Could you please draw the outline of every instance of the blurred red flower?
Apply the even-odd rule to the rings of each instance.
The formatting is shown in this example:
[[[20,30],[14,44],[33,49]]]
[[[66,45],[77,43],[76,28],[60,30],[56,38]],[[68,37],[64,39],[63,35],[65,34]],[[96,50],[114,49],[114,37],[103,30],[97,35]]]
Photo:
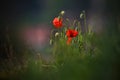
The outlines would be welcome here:
[[[68,37],[67,44],[71,44],[70,43],[73,37],[75,37],[78,35],[78,31],[70,29],[69,28],[66,32],[66,36]]]
[[[53,25],[57,28],[63,27],[62,26],[62,19],[60,18],[55,17],[53,21]]]

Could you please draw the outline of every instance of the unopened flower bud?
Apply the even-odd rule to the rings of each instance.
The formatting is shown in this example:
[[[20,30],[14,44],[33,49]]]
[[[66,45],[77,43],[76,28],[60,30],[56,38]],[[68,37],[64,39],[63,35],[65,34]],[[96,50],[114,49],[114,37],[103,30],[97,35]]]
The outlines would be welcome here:
[[[82,12],[80,15],[81,20],[83,18],[84,14]]]
[[[59,33],[57,31],[55,34],[55,37],[59,36]]]
[[[61,11],[61,13],[59,14],[64,15],[65,11]]]
[[[49,45],[52,45],[53,41],[51,38],[49,43],[51,44]]]
[[[76,27],[75,30],[78,31],[78,27]]]

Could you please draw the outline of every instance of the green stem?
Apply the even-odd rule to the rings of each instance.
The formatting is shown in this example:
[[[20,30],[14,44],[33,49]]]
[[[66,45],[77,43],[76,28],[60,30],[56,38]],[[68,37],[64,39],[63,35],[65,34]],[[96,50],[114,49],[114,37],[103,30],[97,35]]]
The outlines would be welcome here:
[[[88,30],[87,29],[86,17],[85,11],[83,12],[84,14],[84,22],[85,32],[86,34]]]

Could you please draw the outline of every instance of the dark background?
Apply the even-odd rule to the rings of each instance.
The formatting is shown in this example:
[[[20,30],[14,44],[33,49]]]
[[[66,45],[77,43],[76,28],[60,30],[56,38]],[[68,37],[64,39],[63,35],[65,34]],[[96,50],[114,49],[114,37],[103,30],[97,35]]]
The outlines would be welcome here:
[[[23,48],[19,43],[19,39],[16,39],[17,34],[16,34],[22,26],[19,25],[30,24],[30,25],[39,24],[37,23],[42,24],[42,23],[47,24],[49,25],[51,20],[54,18],[52,17],[58,16],[55,14],[57,14],[62,10],[68,11],[67,15],[69,12],[73,14],[73,16],[78,15],[79,15],[82,10],[85,10],[88,17],[92,16],[88,14],[91,13],[92,13],[92,15],[96,14],[96,13],[101,15],[108,21],[106,21],[104,26],[112,24],[108,24],[112,22],[114,23],[111,25],[116,25],[116,23],[119,23],[120,15],[119,16],[120,12],[119,2],[116,0],[103,0],[103,2],[100,0],[97,1],[93,0],[1,0],[0,3],[1,7],[0,14],[0,50],[0,56],[1,58],[6,56],[6,53],[10,53],[8,52],[10,51],[6,52],[4,46],[9,46],[9,42],[5,36],[9,34],[11,37],[11,43],[15,45],[14,46],[13,48],[18,51],[18,54],[22,49]],[[114,30],[112,29],[118,30],[118,27],[111,27],[110,30]],[[21,47],[19,51],[19,48],[15,46],[19,45],[19,47]],[[98,25],[100,25],[99,23]]]

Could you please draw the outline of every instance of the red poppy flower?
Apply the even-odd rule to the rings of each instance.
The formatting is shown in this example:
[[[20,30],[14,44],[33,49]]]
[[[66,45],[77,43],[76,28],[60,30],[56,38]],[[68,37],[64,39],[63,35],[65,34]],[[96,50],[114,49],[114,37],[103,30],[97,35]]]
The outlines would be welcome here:
[[[60,28],[62,25],[62,19],[60,18],[55,17],[53,21],[53,25],[57,28]]]
[[[79,33],[75,30],[68,29],[66,32],[67,38],[68,36],[67,44],[71,44],[70,43],[73,37],[76,37],[78,34]]]

